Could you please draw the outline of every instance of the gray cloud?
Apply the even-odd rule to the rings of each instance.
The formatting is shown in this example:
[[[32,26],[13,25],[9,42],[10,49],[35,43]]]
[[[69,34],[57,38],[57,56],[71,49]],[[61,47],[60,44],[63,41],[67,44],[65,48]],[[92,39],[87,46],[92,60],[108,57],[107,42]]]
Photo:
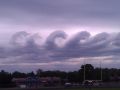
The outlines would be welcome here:
[[[70,25],[90,26],[100,26],[105,27],[103,26],[115,27],[119,27],[120,23],[119,22],[120,11],[119,10],[120,6],[119,5],[120,1],[119,0],[113,1],[115,0],[106,0],[102,1],[90,0],[79,0],[81,1],[75,0],[76,1],[70,0],[61,0],[63,1],[55,0],[57,1],[53,0],[49,1],[50,0],[25,0],[27,1],[21,0],[10,0],[12,1],[6,0],[1,0],[0,3],[0,13],[1,13],[0,17],[2,21],[2,22],[13,23],[19,25],[37,26],[44,27],[47,25],[49,27],[70,27]]]
[[[36,43],[35,42],[35,35],[32,35],[26,32],[18,32],[15,34],[13,36],[11,42],[12,40],[12,47],[8,48],[1,48],[1,55],[0,53],[1,58],[18,57],[23,61],[28,62],[32,61],[33,62],[43,62],[60,60],[64,60],[73,58],[90,57],[108,56],[119,56],[120,52],[119,53],[120,49],[119,43],[120,41],[119,36],[120,34],[118,33],[114,34],[104,33],[100,33],[94,36],[91,36],[89,32],[84,31],[76,34],[71,38],[65,42],[64,46],[60,47],[56,44],[55,43],[55,39],[62,38],[66,41],[67,35],[65,32],[61,31],[56,31],[52,33],[47,37],[46,42],[41,45],[39,45]],[[22,41],[24,41],[25,44],[24,45]],[[42,39],[41,36],[40,39]]]
[[[41,39],[44,39],[38,34],[29,33],[24,31],[20,32],[18,32],[13,35],[10,42],[10,47],[1,47],[0,50],[0,66],[3,67],[11,65],[13,66],[18,64],[20,66],[24,65],[26,68],[25,64],[31,67],[31,64],[35,64],[33,65],[36,66],[37,69],[39,63],[44,64],[40,67],[44,67],[48,65],[47,64],[52,63],[51,65],[54,65],[50,68],[60,67],[58,69],[66,64],[68,64],[68,65],[63,68],[69,69],[68,68],[68,66],[72,65],[72,66],[76,65],[73,63],[75,63],[78,65],[74,59],[79,58],[80,58],[80,61],[78,62],[81,62],[82,58],[90,59],[90,61],[93,57],[93,61],[96,57],[102,58],[105,57],[109,59],[111,63],[107,63],[110,64],[114,62],[114,61],[117,62],[119,61],[120,50],[120,46],[119,44],[120,40],[119,35],[120,37],[120,33],[105,33],[105,32],[97,34],[93,36],[88,32],[87,31],[83,31],[79,32],[74,35],[70,37],[68,37],[67,33],[66,33],[62,31],[56,31],[48,35],[45,42],[40,42]],[[59,47],[58,45],[60,42],[57,45],[55,41],[60,38],[63,39],[65,42],[63,46]],[[72,68],[77,68],[77,66],[76,66]],[[43,43],[41,44],[39,46],[39,43]],[[105,64],[107,66],[108,66],[106,62]],[[69,62],[67,63],[64,62],[68,62],[67,61]],[[46,63],[45,66],[44,63],[45,63]],[[96,58],[95,61],[97,60]],[[71,61],[68,60],[73,60]],[[64,64],[62,65],[63,62]],[[58,65],[60,66],[55,66]]]
[[[119,31],[120,25],[120,9],[119,11],[120,5],[119,6],[120,0],[84,0],[0,0],[0,34],[1,32],[0,39],[0,64],[21,63],[42,63],[47,62],[45,63],[58,61],[63,62],[66,60],[77,58],[86,58],[103,57],[107,57],[112,56],[114,61],[117,56],[119,59],[120,51],[120,35]],[[69,36],[70,34],[75,32],[77,31],[81,31],[81,29],[84,30],[88,30],[88,32],[86,31],[79,32],[74,35]],[[39,33],[33,33],[36,32],[35,30],[42,33],[42,32],[46,34],[40,37]],[[12,37],[9,44],[8,45],[9,37],[15,32],[17,32]],[[63,31],[56,31],[54,32],[48,30],[59,30],[65,30]],[[52,32],[51,34],[50,34],[46,37],[47,32]],[[109,33],[111,32],[116,32],[118,33]],[[99,34],[97,34],[93,36],[96,32],[97,33]],[[102,33],[98,33],[100,32],[104,32]],[[45,32],[43,31],[46,30]]]
[[[98,56],[96,57],[103,56],[111,56],[118,55],[120,54],[119,49],[120,49],[119,45],[115,44],[116,43],[114,42],[119,43],[119,39],[117,39],[119,35],[120,34],[116,34],[102,33],[98,34],[94,36],[89,36],[91,35],[87,32],[81,32],[77,34],[77,35],[67,42],[67,44],[59,51],[60,50],[56,51],[59,53],[54,53],[56,54],[52,56],[57,59],[60,58],[66,59],[67,58],[73,58],[88,57],[94,57]]]
[[[65,32],[61,31],[56,31],[52,33],[47,37],[47,39],[45,43],[45,48],[48,48],[46,49],[51,50],[58,49],[58,47],[55,42],[55,41],[57,38],[61,38],[66,39],[67,36]]]

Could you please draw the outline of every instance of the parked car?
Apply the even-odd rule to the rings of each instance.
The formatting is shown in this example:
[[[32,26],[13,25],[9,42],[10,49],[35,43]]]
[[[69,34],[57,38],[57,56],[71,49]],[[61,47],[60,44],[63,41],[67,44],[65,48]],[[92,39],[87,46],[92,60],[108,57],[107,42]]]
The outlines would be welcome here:
[[[73,85],[69,82],[66,82],[65,85],[65,87],[71,87]]]
[[[100,86],[101,85],[101,81],[99,80],[85,80],[82,85],[85,86]]]

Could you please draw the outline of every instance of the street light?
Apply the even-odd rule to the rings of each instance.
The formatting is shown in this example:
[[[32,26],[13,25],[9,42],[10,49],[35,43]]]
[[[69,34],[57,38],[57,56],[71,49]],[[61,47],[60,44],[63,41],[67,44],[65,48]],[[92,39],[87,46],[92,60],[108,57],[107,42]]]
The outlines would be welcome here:
[[[101,82],[103,77],[102,74],[102,60],[100,60],[100,75],[101,73],[100,77],[101,76],[100,78]]]

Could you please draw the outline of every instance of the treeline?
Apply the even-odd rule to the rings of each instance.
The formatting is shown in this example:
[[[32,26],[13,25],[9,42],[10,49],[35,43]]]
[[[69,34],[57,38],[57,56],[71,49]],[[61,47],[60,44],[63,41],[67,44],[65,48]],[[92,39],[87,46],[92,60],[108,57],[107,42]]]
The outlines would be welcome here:
[[[84,79],[89,80],[101,80],[101,78],[103,82],[115,81],[119,81],[120,77],[120,69],[112,68],[111,69],[105,68],[95,68],[90,64],[85,64],[87,65],[82,65],[78,71],[67,72],[63,71],[44,71],[40,69],[39,68],[36,72],[24,73],[16,71],[12,73],[6,72],[2,70],[0,72],[0,87],[14,87],[15,85],[12,81],[13,78],[19,78],[34,77],[60,77],[61,79],[62,84],[65,84],[63,83],[67,82],[82,83]]]

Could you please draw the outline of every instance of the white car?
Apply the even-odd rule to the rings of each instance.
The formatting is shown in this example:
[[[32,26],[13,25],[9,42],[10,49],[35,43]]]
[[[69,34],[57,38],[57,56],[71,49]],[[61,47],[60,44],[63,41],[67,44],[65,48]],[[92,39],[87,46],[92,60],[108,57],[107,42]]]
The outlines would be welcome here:
[[[64,84],[66,85],[64,86],[68,87],[72,86],[72,84],[68,82]]]

